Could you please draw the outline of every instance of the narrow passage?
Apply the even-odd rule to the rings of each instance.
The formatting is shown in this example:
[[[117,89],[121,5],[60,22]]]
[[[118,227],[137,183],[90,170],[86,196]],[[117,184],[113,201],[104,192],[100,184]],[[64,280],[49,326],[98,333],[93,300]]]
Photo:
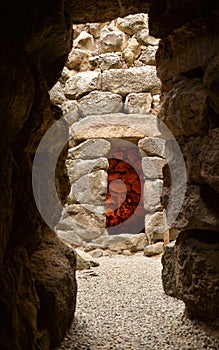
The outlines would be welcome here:
[[[58,350],[200,350],[204,349],[219,350],[219,337],[218,332],[203,325],[185,318],[183,302],[179,301],[164,294],[161,281],[161,271],[162,267],[160,258],[147,258],[143,256],[122,256],[117,255],[110,257],[99,257],[100,266],[91,270],[77,272],[78,289],[77,306],[74,322],[62,345]]]

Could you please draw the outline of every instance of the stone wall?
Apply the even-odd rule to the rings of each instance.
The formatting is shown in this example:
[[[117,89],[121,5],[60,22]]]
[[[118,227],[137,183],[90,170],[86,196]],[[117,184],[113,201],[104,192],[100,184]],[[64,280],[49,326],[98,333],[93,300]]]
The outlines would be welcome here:
[[[100,248],[96,241],[98,237],[108,240],[108,233],[138,233],[145,230],[145,246],[163,239],[164,227],[164,216],[160,200],[163,180],[162,169],[165,164],[165,141],[158,129],[156,116],[159,107],[160,93],[160,82],[156,75],[155,56],[158,46],[159,40],[149,35],[148,22],[148,15],[140,13],[123,18],[119,18],[107,23],[93,23],[74,26],[74,34],[73,47],[59,81],[50,92],[51,103],[57,104],[66,114],[69,121],[72,138],[67,163],[71,185],[71,189],[65,209],[61,220],[57,226],[58,235],[73,246],[79,246],[85,249]],[[142,154],[143,177],[140,182],[142,186],[142,208],[138,207],[138,219],[134,225],[134,215],[132,220],[135,230],[131,228],[131,221],[117,230],[113,228],[106,230],[106,196],[109,183],[107,174],[108,170],[108,160],[111,156],[114,139],[128,139],[138,144]],[[127,146],[126,154],[131,146]],[[144,223],[139,226],[142,221],[141,216]],[[135,197],[139,194],[134,192]]]

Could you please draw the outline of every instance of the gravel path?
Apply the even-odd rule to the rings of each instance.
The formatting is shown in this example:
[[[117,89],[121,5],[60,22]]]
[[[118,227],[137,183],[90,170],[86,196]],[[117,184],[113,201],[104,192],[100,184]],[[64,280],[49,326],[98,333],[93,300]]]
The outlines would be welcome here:
[[[219,334],[195,322],[190,321],[183,316],[184,308],[184,303],[164,294],[161,282],[161,265],[160,258],[148,258],[141,256],[121,256],[99,258],[100,266],[91,270],[77,272],[78,288],[77,308],[74,323],[70,331],[59,350],[126,350],[193,350],[212,349],[219,350]]]

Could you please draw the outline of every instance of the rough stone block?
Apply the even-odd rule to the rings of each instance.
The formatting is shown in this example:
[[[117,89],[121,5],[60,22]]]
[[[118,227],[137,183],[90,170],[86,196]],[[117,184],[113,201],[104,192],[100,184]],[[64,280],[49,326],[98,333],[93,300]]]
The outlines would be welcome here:
[[[155,255],[159,255],[159,254],[163,253],[163,242],[158,242],[156,243],[151,245],[147,245],[144,249],[144,256],[150,257]]]
[[[130,93],[143,92],[151,92],[154,94],[160,93],[161,84],[156,74],[156,67],[152,66],[146,66],[144,67],[135,67],[127,69],[113,69],[106,71],[102,72],[102,90],[120,94],[120,95],[125,96]]]
[[[148,15],[146,14],[141,13],[139,14],[129,15],[123,18],[118,18],[117,20],[117,24],[120,29],[121,30],[130,35],[136,34],[138,32],[145,28],[147,29],[148,27]]]
[[[98,90],[100,86],[100,72],[94,71],[91,71],[87,72],[81,72],[76,74],[72,77],[69,78],[66,82],[65,89],[65,93],[66,97],[72,99],[76,98],[77,99],[90,92],[94,90]]]
[[[163,177],[163,167],[165,166],[166,162],[166,160],[162,158],[158,157],[143,157],[142,160],[142,168],[144,175],[146,179],[162,179]]]
[[[138,147],[144,151],[147,155],[152,156],[158,156],[164,158],[165,158],[165,147],[166,141],[163,139],[156,137],[148,137],[141,139],[138,144]]]
[[[158,47],[156,46],[149,45],[142,53],[139,58],[140,61],[142,62],[146,65],[156,65],[155,57]]]
[[[104,139],[90,139],[85,141],[77,146],[69,149],[69,153],[68,158],[73,159],[82,159],[86,160],[91,159],[96,159],[100,157],[107,157],[111,148],[111,143],[108,141]]]
[[[100,157],[100,158],[92,160],[83,160],[79,159],[71,161],[72,160],[67,160],[66,163],[68,169],[68,173],[70,182],[73,182],[77,180],[84,175],[99,170],[103,170],[107,171],[109,165],[108,160],[107,158]]]
[[[149,244],[156,243],[157,241],[161,241],[164,239],[165,225],[164,216],[163,212],[158,212],[151,214],[147,214],[145,217],[145,231],[147,239]]]
[[[114,52],[123,51],[124,48],[126,43],[126,38],[125,34],[121,31],[117,29],[113,30],[110,30],[110,29],[106,27],[102,29],[100,35],[100,52],[103,53],[110,52]]]
[[[120,112],[122,108],[122,97],[119,95],[108,92],[94,91],[90,93],[90,94],[83,97],[78,101],[78,107],[79,111],[82,116],[95,115],[107,114]]]
[[[143,114],[148,113],[151,109],[152,97],[150,93],[131,93],[127,95],[124,105],[124,111],[129,114]]]
[[[163,185],[163,181],[159,179],[154,180],[156,181],[146,180],[145,179],[144,188],[144,205],[145,209],[149,212],[154,212],[162,209],[161,202],[162,189]]]

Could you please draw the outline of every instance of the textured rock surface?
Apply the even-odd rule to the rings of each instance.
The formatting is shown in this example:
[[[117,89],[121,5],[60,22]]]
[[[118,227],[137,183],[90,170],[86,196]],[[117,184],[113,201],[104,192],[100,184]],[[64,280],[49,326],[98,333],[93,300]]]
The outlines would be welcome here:
[[[145,231],[147,238],[149,245],[158,241],[162,241],[164,237],[165,226],[164,223],[164,216],[163,212],[158,212],[151,214],[147,214],[145,218]]]
[[[159,242],[149,245],[147,245],[144,249],[144,256],[150,257],[155,255],[159,255],[159,254],[163,253],[163,242]]]
[[[109,92],[100,92],[94,91],[79,100],[78,103],[79,112],[84,116],[91,115],[97,115],[115,113],[120,112],[122,108],[122,98],[121,96],[117,94],[113,94]]]
[[[176,276],[175,263],[176,263],[175,254],[175,240],[164,247],[164,253],[162,256],[162,262],[163,266],[162,273],[162,282],[164,290],[166,294],[171,296],[177,298]]]
[[[175,269],[177,296],[184,301],[193,316],[206,320],[213,319],[219,321],[219,291],[218,287],[219,271],[219,267],[218,263],[219,259],[219,241],[217,233],[206,231],[200,231],[198,235],[195,231],[186,231],[188,232],[181,233],[177,239],[175,249],[175,256],[176,258]]]
[[[79,270],[86,270],[92,268],[90,267],[95,267],[99,266],[99,262],[89,254],[79,249],[75,249],[76,255],[76,269]]]

